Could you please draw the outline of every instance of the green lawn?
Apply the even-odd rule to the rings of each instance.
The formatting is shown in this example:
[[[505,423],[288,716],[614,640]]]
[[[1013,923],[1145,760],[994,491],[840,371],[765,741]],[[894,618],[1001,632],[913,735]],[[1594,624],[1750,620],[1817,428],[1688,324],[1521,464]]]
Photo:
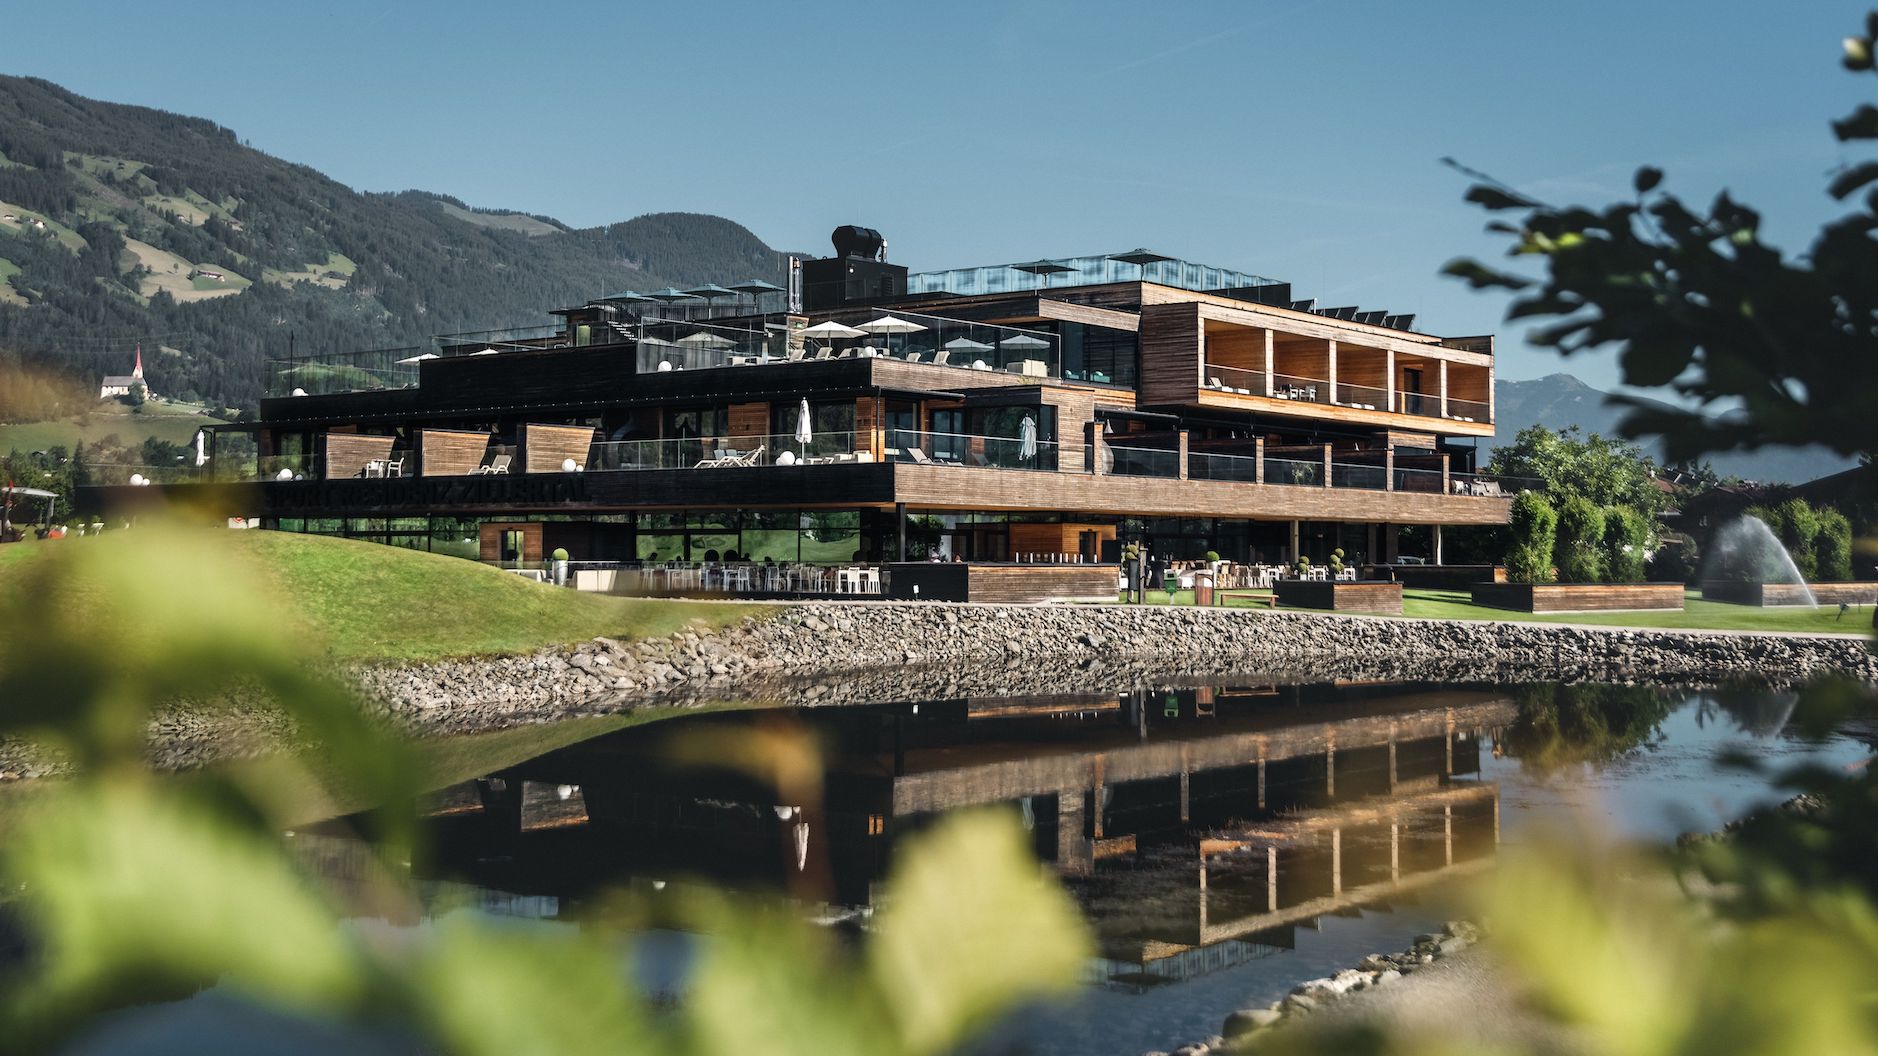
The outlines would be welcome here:
[[[1872,628],[1870,606],[1858,606],[1840,619],[1837,605],[1816,608],[1763,608],[1702,600],[1698,591],[1685,592],[1685,610],[1593,613],[1535,614],[1475,606],[1465,592],[1424,589],[1404,589],[1404,616],[1426,618],[1508,620],[1649,628],[1735,630],[1819,633],[1866,633]]]
[[[141,413],[132,413],[130,408],[115,401],[105,401],[82,421],[75,417],[49,421],[8,424],[0,424],[0,454],[13,450],[28,452],[60,445],[68,449],[81,440],[89,446],[114,433],[121,444],[134,449],[140,446],[145,438],[152,436],[180,445],[191,442],[196,431],[204,425],[219,423],[219,419],[197,414],[198,406],[191,404],[168,404],[156,401],[147,401]]]
[[[1767,609],[1702,600],[1696,591],[1686,591],[1684,611],[1645,611],[1590,613],[1533,614],[1473,605],[1467,592],[1426,589],[1404,589],[1404,616],[1410,618],[1539,622],[1645,628],[1767,631],[1806,633],[1866,633],[1872,629],[1871,606],[1856,606],[1841,619],[1836,605],[1816,609],[1782,608]],[[1251,599],[1240,593],[1227,597],[1225,607],[1267,608],[1264,592]],[[1170,603],[1165,591],[1148,592],[1146,604],[1164,606]],[[1174,595],[1173,605],[1194,605],[1192,590],[1183,590]]]
[[[631,638],[662,636],[694,623],[710,629],[774,610],[771,606],[617,598],[540,585],[474,562],[372,543],[280,532],[206,529],[216,556],[238,570],[241,577],[275,599],[280,618],[304,627],[310,645],[342,661],[414,661],[459,656],[525,653],[538,648],[600,636]],[[123,531],[96,538],[0,545],[0,591],[34,562],[60,553],[81,561],[87,548],[140,545],[141,531]]]

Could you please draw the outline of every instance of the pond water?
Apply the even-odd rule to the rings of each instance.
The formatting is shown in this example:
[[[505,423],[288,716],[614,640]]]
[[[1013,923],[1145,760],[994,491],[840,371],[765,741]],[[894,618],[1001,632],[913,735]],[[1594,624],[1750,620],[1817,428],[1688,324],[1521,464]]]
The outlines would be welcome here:
[[[604,734],[436,793],[427,806],[435,854],[419,873],[440,903],[571,927],[608,892],[631,888],[650,900],[701,881],[780,896],[847,932],[864,923],[899,842],[950,811],[993,805],[1021,818],[1038,858],[1064,879],[1096,934],[1100,951],[1075,998],[1025,1011],[976,1048],[985,1053],[1137,1054],[1210,1035],[1229,1009],[1273,1001],[1299,981],[1347,967],[1368,953],[1399,950],[1449,916],[1441,895],[1490,864],[1498,851],[1554,821],[1588,823],[1613,837],[1663,842],[1684,831],[1709,830],[1779,797],[1766,775],[1723,765],[1731,752],[1780,768],[1804,760],[1851,767],[1870,755],[1855,730],[1807,740],[1787,728],[1792,696],[1770,692],[1707,694],[1624,687],[1361,685],[1228,685],[687,715]],[[821,780],[784,792],[734,769],[673,761],[759,730],[767,737],[800,733],[820,748]],[[696,939],[661,932],[642,948],[642,979],[649,990],[678,992]],[[328,876],[344,876],[349,843],[313,829],[297,834]]]

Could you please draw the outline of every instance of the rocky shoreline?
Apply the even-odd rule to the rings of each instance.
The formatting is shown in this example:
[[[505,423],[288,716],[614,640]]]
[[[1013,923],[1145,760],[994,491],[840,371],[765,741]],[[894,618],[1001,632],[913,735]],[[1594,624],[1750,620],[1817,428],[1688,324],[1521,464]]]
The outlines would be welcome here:
[[[1408,949],[1396,954],[1370,954],[1352,968],[1298,984],[1282,999],[1266,1006],[1236,1010],[1226,1015],[1219,1034],[1163,1052],[1150,1052],[1144,1056],[1207,1056],[1252,1050],[1260,1036],[1281,1025],[1315,1011],[1350,994],[1390,985],[1432,963],[1464,951],[1479,941],[1480,927],[1468,921],[1449,921],[1440,932],[1420,935]]]
[[[1238,682],[1304,683],[1338,679],[1508,685],[1538,681],[1597,682],[1700,688],[1740,684],[1788,688],[1829,672],[1878,686],[1878,658],[1861,638],[1583,627],[1531,623],[1387,619],[1285,611],[1112,606],[1012,606],[885,602],[788,604],[776,616],[634,642],[600,638],[528,654],[352,668],[342,673],[381,718],[417,736],[441,736],[624,712],[643,707],[692,707],[718,703],[815,706],[1004,695],[1080,693]],[[175,708],[152,720],[152,761],[170,770],[269,751],[289,734],[279,714],[253,707]],[[0,743],[0,782],[59,773],[59,762],[17,741]]]
[[[1150,685],[1195,684],[1224,677],[1293,683],[1341,678],[1492,684],[1561,681],[1700,687],[1745,683],[1788,688],[1829,672],[1878,685],[1878,658],[1862,639],[1689,631],[1602,629],[1543,624],[1358,618],[1297,612],[1112,606],[1018,607],[921,603],[791,605],[775,618],[746,620],[725,630],[628,643],[602,638],[530,655],[357,668],[348,677],[390,718],[424,733],[462,732],[654,705],[688,706],[723,700],[818,705],[1041,692],[1095,692]]]

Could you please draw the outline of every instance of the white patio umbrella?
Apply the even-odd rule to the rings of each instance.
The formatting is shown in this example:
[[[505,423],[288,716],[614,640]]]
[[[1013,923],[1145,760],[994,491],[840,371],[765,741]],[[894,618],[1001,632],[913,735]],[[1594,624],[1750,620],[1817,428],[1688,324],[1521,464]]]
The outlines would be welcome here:
[[[440,358],[437,354],[428,352],[398,360],[397,363],[401,365],[406,365],[415,364],[424,361]]]
[[[500,354],[500,351],[492,347],[486,347],[470,355],[480,356]]]
[[[1026,415],[1021,419],[1019,428],[1020,458],[1026,460],[1034,458],[1037,454],[1037,423],[1031,415]]]
[[[1000,346],[1006,349],[1012,349],[1028,351],[1042,350],[1051,347],[1048,341],[1025,334],[1020,334],[1015,336],[1004,338],[1000,341]]]
[[[734,347],[737,342],[712,332],[700,330],[680,339],[676,343],[687,347],[707,349],[721,349]]]
[[[860,324],[860,328],[870,333],[879,335],[908,334],[928,330],[926,326],[890,315],[885,316]]]
[[[802,448],[802,455],[806,457],[806,445],[811,442],[813,437],[810,405],[805,397],[799,403],[797,420],[794,433],[794,438]]]
[[[806,328],[799,333],[806,338],[814,338],[825,343],[838,339],[848,339],[866,336],[868,332],[831,321]]]
[[[194,439],[195,452],[194,459],[194,465],[198,468],[202,467],[209,459],[206,449],[206,430],[198,429]]]

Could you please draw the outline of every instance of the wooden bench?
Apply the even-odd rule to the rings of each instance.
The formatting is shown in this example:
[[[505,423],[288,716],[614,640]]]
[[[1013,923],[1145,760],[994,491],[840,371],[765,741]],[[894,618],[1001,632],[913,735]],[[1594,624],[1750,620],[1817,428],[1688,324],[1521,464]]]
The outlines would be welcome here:
[[[1215,588],[1214,595],[1218,607],[1224,607],[1229,597],[1242,596],[1254,602],[1261,602],[1274,609],[1277,601],[1275,593],[1247,588]]]

